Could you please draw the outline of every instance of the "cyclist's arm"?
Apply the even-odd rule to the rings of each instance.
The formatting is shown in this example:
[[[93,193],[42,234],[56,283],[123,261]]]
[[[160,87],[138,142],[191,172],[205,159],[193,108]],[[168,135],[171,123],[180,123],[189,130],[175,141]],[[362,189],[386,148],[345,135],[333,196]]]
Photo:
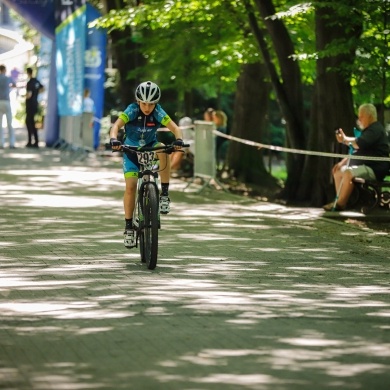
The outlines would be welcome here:
[[[176,124],[162,108],[158,103],[154,111],[155,118],[156,118],[158,122],[160,122],[162,126],[164,126],[170,130],[175,136],[176,140],[181,139],[182,141],[183,137],[182,131]]]
[[[113,138],[117,138],[119,130],[123,127],[124,127],[125,123],[122,118],[118,118],[112,126],[110,130],[110,139]]]
[[[182,131],[176,124],[176,123],[171,120],[165,126],[175,135],[176,139],[183,139],[183,136]]]
[[[120,118],[118,118],[112,126],[110,130],[110,141],[113,150],[120,150],[121,146],[121,144],[117,139],[118,133],[120,128],[122,128],[125,124],[124,120]]]

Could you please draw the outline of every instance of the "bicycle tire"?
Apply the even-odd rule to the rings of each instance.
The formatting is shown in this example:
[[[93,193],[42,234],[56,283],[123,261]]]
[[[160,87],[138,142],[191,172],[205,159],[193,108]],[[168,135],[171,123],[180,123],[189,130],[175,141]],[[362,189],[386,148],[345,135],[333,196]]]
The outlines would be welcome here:
[[[158,246],[158,230],[159,226],[158,215],[158,210],[159,204],[156,185],[151,184],[146,184],[144,189],[143,204],[142,204],[144,219],[144,226],[142,234],[141,232],[143,243],[142,249],[143,251],[143,257],[148,269],[153,270],[157,266]]]

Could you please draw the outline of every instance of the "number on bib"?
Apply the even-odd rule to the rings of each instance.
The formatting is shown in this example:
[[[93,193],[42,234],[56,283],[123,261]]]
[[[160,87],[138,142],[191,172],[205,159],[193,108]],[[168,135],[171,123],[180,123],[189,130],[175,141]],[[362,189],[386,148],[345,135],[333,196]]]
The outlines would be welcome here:
[[[152,151],[146,151],[144,152],[137,152],[137,154],[138,162],[142,165],[147,165],[153,162],[155,153]]]

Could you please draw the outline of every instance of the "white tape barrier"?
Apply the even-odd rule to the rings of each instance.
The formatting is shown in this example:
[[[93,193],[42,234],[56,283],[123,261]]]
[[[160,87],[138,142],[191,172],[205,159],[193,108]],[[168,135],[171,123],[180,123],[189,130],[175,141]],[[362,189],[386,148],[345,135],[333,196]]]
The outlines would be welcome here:
[[[256,148],[263,149],[261,148],[282,152],[301,154],[316,156],[328,157],[339,158],[352,158],[358,160],[363,160],[386,161],[390,161],[390,157],[386,158],[387,157],[360,156],[350,155],[351,154],[346,155],[340,154],[323,152],[311,151],[282,147],[272,145],[268,145],[247,140],[236,137],[230,136],[216,130],[213,130],[214,134],[222,137],[248,145],[258,147]]]

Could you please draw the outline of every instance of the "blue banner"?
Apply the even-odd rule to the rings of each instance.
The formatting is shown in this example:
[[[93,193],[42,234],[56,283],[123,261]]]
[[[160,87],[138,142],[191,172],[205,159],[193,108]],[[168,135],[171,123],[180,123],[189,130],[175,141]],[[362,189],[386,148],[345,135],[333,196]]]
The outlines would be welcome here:
[[[87,24],[102,15],[85,0],[3,0],[1,1],[20,14],[36,29],[53,40],[50,64],[50,78],[47,101],[47,114],[45,120],[46,142],[49,147],[58,140],[59,132],[59,116],[77,116],[82,114],[83,108],[83,96],[84,88],[88,88],[95,103],[94,124],[94,148],[99,147],[100,131],[100,121],[103,115],[106,50],[106,31],[101,29],[89,28]],[[42,69],[38,68],[39,77],[43,78]],[[45,40],[43,40],[42,47],[46,45]]]
[[[48,88],[50,80],[51,62],[52,58],[53,40],[49,39],[45,35],[41,35],[40,44],[40,48],[38,56],[37,69],[37,73],[36,77],[45,87],[45,91],[38,95],[38,102],[48,102]]]
[[[91,93],[91,97],[95,104],[94,123],[93,127],[94,135],[94,146],[95,150],[99,146],[100,140],[100,130],[101,126],[100,121],[103,115],[104,101],[105,64],[106,52],[106,31],[101,29],[91,28],[87,28],[86,34],[87,38],[86,46],[85,59],[84,87],[89,89]],[[87,24],[101,16],[101,14],[93,7],[89,4],[87,4]]]
[[[83,108],[84,68],[84,55],[86,44],[86,5],[81,5],[81,1],[76,1],[68,2],[60,1],[56,3],[56,18],[57,26],[55,30],[56,36],[56,59],[57,79],[58,111],[60,116],[74,116],[82,114]]]
[[[37,66],[37,78],[45,87],[45,91],[38,95],[38,100],[43,107],[45,116],[44,125],[46,145],[51,146],[58,140],[58,126],[57,124],[58,120],[57,103],[56,94],[57,96],[55,85],[56,85],[55,73],[55,57],[54,40],[50,39],[44,35],[41,35],[40,45],[40,49]]]

